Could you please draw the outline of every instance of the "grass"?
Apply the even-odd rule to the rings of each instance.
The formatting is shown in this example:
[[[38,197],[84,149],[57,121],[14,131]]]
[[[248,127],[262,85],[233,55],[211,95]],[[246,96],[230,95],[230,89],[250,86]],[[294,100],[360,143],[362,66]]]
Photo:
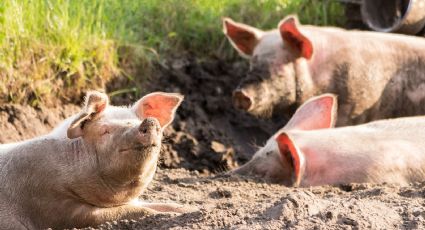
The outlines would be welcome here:
[[[221,19],[225,15],[239,21],[265,29],[275,28],[280,19],[291,13],[297,13],[302,23],[321,25],[338,25],[342,23],[343,8],[334,0],[178,0],[14,0],[0,1],[0,103],[9,102],[36,105],[53,103],[57,98],[67,101],[74,101],[79,98],[82,91],[99,88],[116,76],[125,76],[132,79],[140,77],[140,71],[131,71],[138,68],[147,75],[152,62],[176,53],[189,52],[199,57],[207,57],[216,56],[224,58],[232,58],[237,56],[222,34]],[[130,89],[123,89],[114,93],[126,92]]]

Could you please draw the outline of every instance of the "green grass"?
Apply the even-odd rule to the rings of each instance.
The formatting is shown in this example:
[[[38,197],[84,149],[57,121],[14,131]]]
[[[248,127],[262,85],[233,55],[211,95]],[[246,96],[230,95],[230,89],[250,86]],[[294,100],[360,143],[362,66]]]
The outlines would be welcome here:
[[[336,1],[306,0],[120,0],[8,0],[0,2],[0,102],[27,103],[34,105],[45,104],[60,98],[66,101],[72,101],[79,97],[82,90],[99,88],[116,76],[125,76],[131,78],[141,77],[140,71],[149,76],[151,63],[168,55],[183,52],[189,52],[200,57],[218,56],[225,58],[232,58],[236,56],[222,33],[221,18],[227,16],[239,21],[265,29],[275,28],[280,19],[291,13],[297,13],[302,23],[321,25],[337,25],[342,23],[342,7]]]

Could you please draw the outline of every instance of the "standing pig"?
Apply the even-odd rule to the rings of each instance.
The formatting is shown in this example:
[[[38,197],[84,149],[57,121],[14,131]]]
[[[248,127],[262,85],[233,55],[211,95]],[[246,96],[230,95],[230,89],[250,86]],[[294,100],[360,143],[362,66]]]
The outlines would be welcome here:
[[[132,108],[108,106],[108,98],[104,93],[92,92],[87,95],[82,111],[66,121],[67,129],[62,131],[65,135],[57,131],[41,137],[13,144],[0,145],[0,223],[1,229],[24,229],[65,228],[93,226],[109,221],[126,218],[138,218],[150,213],[163,212],[185,212],[184,208],[176,204],[144,203],[136,199],[150,182],[154,175],[161,146],[163,129],[172,122],[176,110],[183,98],[178,94],[156,92],[141,98]]]
[[[238,174],[256,174],[273,181],[282,183],[288,186],[312,186],[329,184],[360,183],[366,182],[381,183],[385,182],[405,185],[410,182],[425,180],[425,116],[392,119],[377,121],[361,125],[338,128],[333,128],[336,117],[336,96],[325,94],[308,100],[297,110],[287,125],[270,138],[265,146],[258,151],[248,163],[231,172]]]
[[[241,80],[239,87],[233,92],[233,100],[236,107],[258,116],[268,116],[274,111],[282,111],[299,106],[310,97],[324,93],[333,93],[338,95],[339,103],[338,125],[356,124],[378,119],[423,114],[425,110],[425,38],[373,32],[351,31],[335,28],[300,25],[296,17],[290,16],[280,22],[277,30],[263,31],[234,21],[228,18],[223,19],[224,32],[231,43],[240,54],[250,59],[250,69],[245,78]]]

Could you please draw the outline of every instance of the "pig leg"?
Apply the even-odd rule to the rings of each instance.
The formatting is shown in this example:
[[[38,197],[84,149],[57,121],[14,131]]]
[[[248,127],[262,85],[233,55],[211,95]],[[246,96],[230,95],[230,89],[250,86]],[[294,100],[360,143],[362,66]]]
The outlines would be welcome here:
[[[150,215],[160,213],[155,210],[138,205],[130,204],[125,205],[107,208],[97,208],[88,210],[87,208],[80,208],[74,211],[72,216],[67,221],[67,223],[63,223],[62,228],[79,227],[96,226],[109,221],[124,219],[134,219],[136,220],[142,217]]]
[[[96,226],[109,221],[124,219],[137,219],[146,216],[165,212],[170,213],[180,213],[189,212],[184,209],[182,205],[177,204],[173,203],[142,203],[139,201],[133,203],[115,207],[107,208],[98,208],[89,212],[83,208],[79,210],[79,213],[73,216],[70,221],[65,227],[73,227],[75,226],[79,227],[92,226]]]
[[[196,210],[196,209],[186,207],[180,204],[174,203],[146,203],[142,204],[142,206],[147,208],[152,209],[158,212],[166,212],[183,213],[192,212]]]

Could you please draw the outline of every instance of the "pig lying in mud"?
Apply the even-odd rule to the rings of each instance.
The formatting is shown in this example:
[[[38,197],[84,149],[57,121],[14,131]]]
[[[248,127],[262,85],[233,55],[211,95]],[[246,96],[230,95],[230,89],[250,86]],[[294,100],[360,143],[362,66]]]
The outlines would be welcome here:
[[[266,117],[274,112],[290,111],[303,103],[309,98],[325,93],[332,93],[337,94],[339,99],[338,126],[342,125],[357,124],[379,119],[425,114],[425,38],[373,32],[351,31],[336,28],[300,25],[296,17],[289,16],[280,22],[277,30],[265,31],[240,23],[235,22],[227,17],[223,19],[224,32],[236,50],[243,56],[250,59],[250,69],[233,94],[233,100],[235,107],[246,111],[254,115]]]
[[[135,219],[151,213],[166,212],[183,212],[187,210],[180,205],[171,203],[146,203],[136,200],[150,182],[154,175],[161,146],[163,129],[172,122],[176,110],[183,98],[178,94],[157,92],[149,94],[142,98],[131,107],[116,107],[108,105],[108,98],[104,93],[92,92],[87,94],[85,104],[80,113],[68,119],[53,132],[45,136],[17,143],[0,145],[0,223],[1,229],[21,229],[64,228],[94,226],[107,221],[129,218]]]
[[[377,121],[361,125],[337,128],[333,128],[336,118],[336,110],[337,104],[335,95],[325,94],[308,100],[297,110],[286,126],[269,139],[264,147],[257,151],[250,161],[230,173],[243,174],[254,174],[288,186],[312,186],[330,184],[360,183],[367,182],[379,183],[386,182],[404,185],[410,182],[425,180],[425,116],[392,119]]]

